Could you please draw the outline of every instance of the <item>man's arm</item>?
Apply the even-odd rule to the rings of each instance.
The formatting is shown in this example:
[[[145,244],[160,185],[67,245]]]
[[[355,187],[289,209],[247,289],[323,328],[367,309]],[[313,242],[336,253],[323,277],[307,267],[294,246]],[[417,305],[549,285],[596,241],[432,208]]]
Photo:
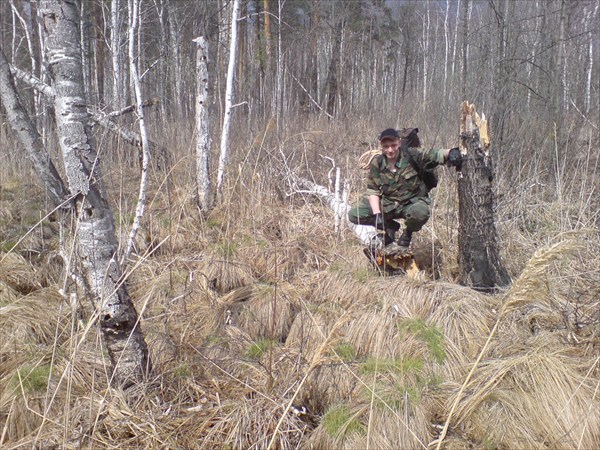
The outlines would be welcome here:
[[[413,148],[409,148],[408,151],[412,157],[423,170],[430,170],[441,164],[449,163],[450,165],[457,166],[456,162],[459,158],[456,157],[456,153],[457,149],[460,158],[460,151],[458,148],[446,149],[432,149],[424,151]]]
[[[380,200],[379,196],[377,195],[370,194],[368,198],[369,199],[369,203],[373,214],[376,214],[381,213]]]

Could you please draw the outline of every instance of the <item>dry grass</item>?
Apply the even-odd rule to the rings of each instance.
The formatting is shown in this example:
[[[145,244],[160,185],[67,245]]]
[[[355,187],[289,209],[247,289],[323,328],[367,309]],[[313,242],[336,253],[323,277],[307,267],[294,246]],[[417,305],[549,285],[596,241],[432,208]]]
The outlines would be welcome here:
[[[425,448],[440,437],[440,427],[449,422],[442,448],[544,448],[579,449],[600,447],[600,269],[597,257],[600,245],[591,206],[563,207],[546,194],[518,185],[511,199],[500,196],[498,220],[503,256],[515,281],[508,291],[491,296],[455,285],[457,241],[452,178],[443,179],[435,198],[434,216],[416,240],[436,252],[426,257],[440,265],[415,280],[382,276],[371,269],[354,237],[345,229],[335,234],[329,209],[311,196],[287,196],[287,185],[274,182],[273,166],[243,159],[226,187],[224,201],[206,217],[196,211],[188,156],[176,161],[168,181],[158,171],[153,182],[151,200],[135,252],[127,266],[128,287],[138,309],[154,365],[153,378],[125,392],[107,387],[108,369],[98,330],[81,314],[73,314],[69,298],[58,293],[65,279],[57,259],[57,236],[50,232],[12,228],[6,243],[30,231],[26,245],[0,255],[0,363],[0,445],[4,448],[324,448]],[[296,135],[304,152],[289,152],[289,161],[301,163],[302,171],[319,177],[329,169],[318,154],[332,138],[312,131]],[[114,197],[120,236],[126,236],[133,207],[134,173],[108,173],[107,184]],[[18,194],[0,197],[0,217],[17,219]],[[266,148],[251,147],[247,153],[263,159]],[[359,140],[360,129],[347,137],[349,146]],[[269,149],[270,158],[280,158],[277,148]]]

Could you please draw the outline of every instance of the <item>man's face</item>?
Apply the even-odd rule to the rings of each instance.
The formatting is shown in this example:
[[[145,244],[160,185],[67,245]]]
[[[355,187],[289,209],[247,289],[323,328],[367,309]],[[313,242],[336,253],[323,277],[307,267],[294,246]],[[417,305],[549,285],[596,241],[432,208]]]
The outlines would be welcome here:
[[[387,157],[386,158],[394,160],[398,158],[399,153],[400,141],[399,139],[386,138],[381,141],[380,142],[383,154]]]

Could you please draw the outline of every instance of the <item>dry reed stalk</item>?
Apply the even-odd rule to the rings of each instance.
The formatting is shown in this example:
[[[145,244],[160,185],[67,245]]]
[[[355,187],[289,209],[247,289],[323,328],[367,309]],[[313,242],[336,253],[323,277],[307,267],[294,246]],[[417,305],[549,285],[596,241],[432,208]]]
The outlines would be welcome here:
[[[546,301],[549,294],[548,285],[546,281],[546,274],[550,265],[555,262],[558,258],[571,255],[575,251],[583,247],[583,243],[573,239],[568,239],[539,250],[529,261],[527,265],[519,277],[514,283],[506,295],[506,299],[503,304],[502,315],[536,301]]]
[[[464,392],[480,363],[495,335],[501,320],[508,314],[520,307],[529,304],[537,298],[537,288],[545,292],[544,285],[539,281],[545,274],[550,264],[554,262],[558,256],[570,254],[573,250],[581,247],[581,243],[571,239],[540,250],[532,257],[524,271],[507,293],[496,322],[489,334],[488,338],[454,400],[451,406],[440,436],[429,445],[434,445],[439,450],[448,430],[451,419],[461,400]]]
[[[595,448],[600,441],[600,403],[593,395],[597,381],[579,372],[583,362],[578,355],[571,355],[568,348],[549,344],[546,336],[541,335],[533,339],[526,351],[482,363],[469,385],[468,394],[464,397],[456,411],[456,427],[465,422],[471,439],[489,442],[511,448],[548,446],[552,448],[576,448],[578,439],[584,443],[583,448]]]

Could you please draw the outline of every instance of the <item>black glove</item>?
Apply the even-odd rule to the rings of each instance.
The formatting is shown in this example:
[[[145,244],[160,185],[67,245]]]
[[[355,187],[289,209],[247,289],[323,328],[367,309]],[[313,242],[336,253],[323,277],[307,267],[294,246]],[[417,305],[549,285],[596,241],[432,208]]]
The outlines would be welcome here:
[[[383,214],[381,213],[376,213],[374,216],[374,224],[376,229],[381,230],[385,230],[385,226]]]
[[[463,158],[460,150],[459,147],[454,147],[456,148],[451,148],[448,154],[447,159],[448,165],[456,167],[456,171],[460,171],[462,167]]]

